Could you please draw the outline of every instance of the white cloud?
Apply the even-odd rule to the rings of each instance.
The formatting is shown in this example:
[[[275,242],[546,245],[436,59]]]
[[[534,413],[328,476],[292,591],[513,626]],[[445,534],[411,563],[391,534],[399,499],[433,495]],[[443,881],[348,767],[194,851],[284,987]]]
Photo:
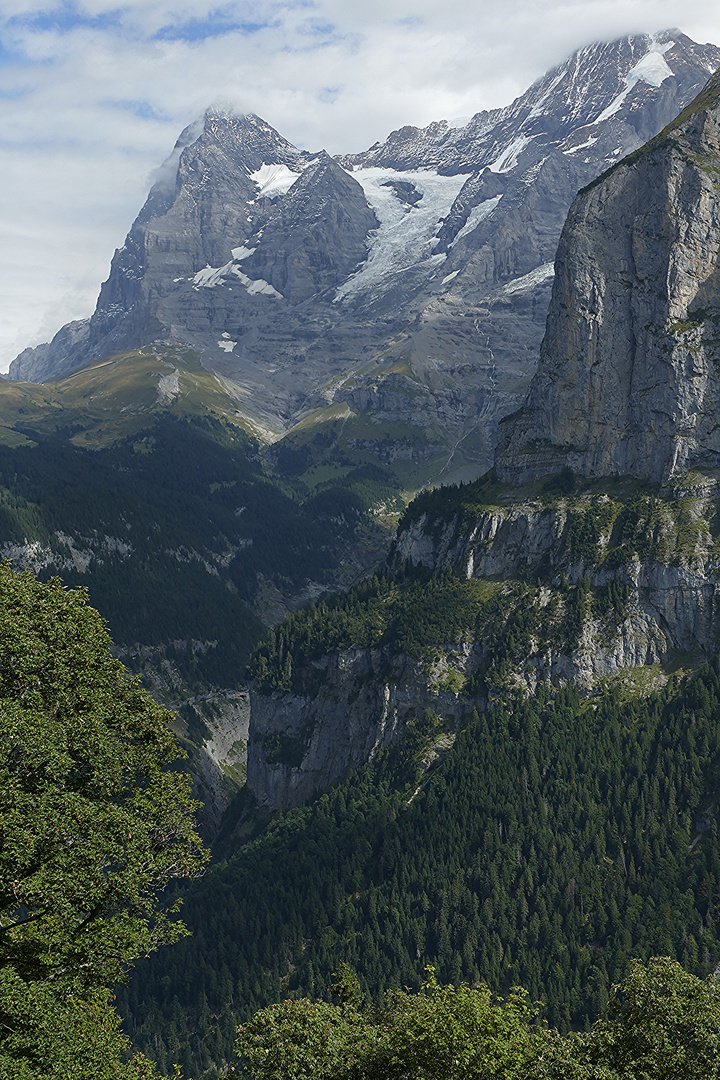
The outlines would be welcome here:
[[[361,150],[400,125],[464,115],[506,103],[549,67],[589,40],[677,25],[697,40],[720,42],[720,13],[715,2],[667,0],[508,0],[478,4],[476,0],[365,0],[361,5],[345,0],[240,0],[221,4],[194,0],[82,0],[74,4],[45,0],[5,0],[0,17],[0,143],[3,155],[4,198],[0,206],[0,371],[21,348],[44,338],[66,320],[89,314],[115,246],[119,246],[144,198],[152,172],[169,153],[181,129],[220,97],[260,114],[300,147],[336,152]]]

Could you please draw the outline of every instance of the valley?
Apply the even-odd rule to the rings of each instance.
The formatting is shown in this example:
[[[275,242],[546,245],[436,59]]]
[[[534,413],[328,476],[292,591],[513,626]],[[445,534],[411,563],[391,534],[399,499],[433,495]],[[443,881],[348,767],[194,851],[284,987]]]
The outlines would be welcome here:
[[[193,936],[138,963],[116,1002],[133,1042],[168,1074],[177,1061],[189,1080],[217,1080],[232,1055],[236,1026],[286,996],[326,999],[340,965],[350,964],[368,1001],[379,1005],[387,991],[420,990],[429,963],[442,983],[485,983],[497,994],[522,984],[560,1032],[588,1029],[635,958],[671,956],[698,977],[714,973],[720,961],[720,868],[716,814],[720,777],[720,505],[717,407],[719,395],[720,51],[673,30],[580,49],[510,105],[460,124],[401,129],[363,153],[337,157],[296,149],[259,117],[212,110],[184,132],[113,263],[93,317],[18,357],[0,388],[0,556],[40,577],[85,586],[113,636],[115,653],[176,716],[172,723],[188,759],[214,861],[204,876],[177,894]]]

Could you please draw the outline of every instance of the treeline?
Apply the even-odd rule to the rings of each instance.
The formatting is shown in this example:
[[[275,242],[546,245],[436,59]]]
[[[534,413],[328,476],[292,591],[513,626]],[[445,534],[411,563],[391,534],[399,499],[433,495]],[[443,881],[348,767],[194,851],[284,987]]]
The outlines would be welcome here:
[[[378,1005],[387,990],[420,987],[426,963],[434,964],[441,983],[486,982],[497,994],[524,985],[532,998],[546,1001],[548,1022],[562,1031],[586,1029],[607,1006],[610,986],[625,977],[631,958],[666,954],[699,976],[713,969],[720,957],[720,866],[715,809],[720,779],[720,661],[714,661],[683,685],[628,702],[612,692],[588,701],[569,689],[553,695],[547,690],[471,717],[442,764],[424,775],[422,761],[439,732],[425,717],[418,718],[417,734],[308,805],[279,817],[266,832],[192,888],[182,909],[195,937],[145,963],[118,998],[134,1040],[166,1068],[178,1060],[192,1076],[212,1076],[232,1052],[234,1026],[264,1006],[292,994],[324,998],[340,961],[353,965],[364,993]]]
[[[627,566],[636,558],[653,559],[668,565],[677,565],[691,557],[699,540],[711,540],[707,522],[698,514],[690,499],[669,497],[645,482],[629,477],[604,478],[600,481],[577,476],[567,468],[541,485],[531,485],[526,491],[498,483],[493,469],[473,482],[422,491],[407,507],[399,526],[402,531],[426,516],[425,529],[430,535],[437,534],[454,522],[458,534],[474,525],[483,512],[516,502],[525,496],[549,507],[564,499],[568,520],[561,542],[568,563],[585,562],[612,572]]]
[[[292,613],[270,633],[254,654],[249,671],[259,691],[289,690],[308,693],[321,676],[312,668],[312,661],[330,653],[349,648],[386,648],[392,655],[399,652],[421,660],[444,645],[460,642],[473,634],[490,618],[501,611],[503,605],[498,596],[500,585],[476,579],[462,581],[451,571],[435,576],[421,570],[394,577],[386,568],[344,594],[329,597]]]

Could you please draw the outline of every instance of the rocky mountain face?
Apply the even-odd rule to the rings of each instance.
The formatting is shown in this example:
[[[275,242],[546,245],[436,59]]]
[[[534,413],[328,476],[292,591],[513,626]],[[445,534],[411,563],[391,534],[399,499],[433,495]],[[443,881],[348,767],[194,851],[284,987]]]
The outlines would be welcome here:
[[[379,633],[367,644],[367,624],[375,624],[380,616],[371,598],[357,615],[357,600],[347,601],[348,633],[335,649],[324,652],[321,633],[315,651],[291,653],[294,662],[306,665],[315,679],[275,688],[262,678],[252,693],[247,775],[250,788],[262,804],[284,809],[305,800],[403,736],[411,724],[430,710],[449,730],[465,721],[473,708],[481,709],[520,690],[533,694],[542,683],[556,688],[571,685],[588,695],[615,686],[630,694],[665,685],[671,670],[690,669],[699,657],[712,655],[720,638],[720,546],[710,526],[720,502],[714,483],[696,490],[652,493],[628,481],[579,488],[571,494],[545,494],[498,485],[490,478],[430,500],[427,508],[413,506],[390,559],[395,583],[382,600],[388,612]],[[423,629],[414,635],[399,633],[423,569],[437,585],[424,588],[423,601],[413,615]]]
[[[498,475],[511,482],[520,483],[554,473],[564,466],[589,477],[620,473],[663,483],[694,469],[716,469],[720,463],[719,405],[720,241],[720,77],[714,75],[694,104],[647,146],[624,160],[579,195],[571,210],[559,246],[552,303],[538,371],[522,413],[505,423],[497,459]]]
[[[557,241],[570,203],[579,188],[665,126],[694,96],[720,62],[720,50],[673,31],[653,36],[641,35],[580,50],[506,108],[478,114],[456,128],[443,121],[423,129],[403,128],[362,154],[334,159],[298,150],[258,117],[209,114],[182,134],[113,264],[90,322],[63,329],[49,345],[26,351],[12,364],[10,378],[42,380],[78,368],[99,357],[158,341],[182,342],[200,350],[206,366],[224,378],[247,416],[274,439],[304,421],[313,426],[342,419],[348,439],[386,465],[409,460],[407,486],[476,474],[490,464],[498,419],[519,405],[535,369],[548,303]]]
[[[408,722],[429,709],[441,710],[443,717],[460,722],[464,709],[456,694],[428,685],[428,671],[413,657],[389,655],[385,650],[357,648],[317,659],[316,670],[322,674],[322,683],[317,693],[251,693],[251,723],[247,775],[248,788],[262,805],[278,811],[300,804],[403,738]]]
[[[357,754],[373,753],[379,739],[399,740],[414,717],[431,707],[450,726],[466,711],[520,690],[531,693],[542,683],[596,693],[612,685],[640,694],[716,652],[720,641],[720,548],[717,537],[718,493],[718,275],[720,143],[720,76],[714,75],[695,100],[662,133],[579,193],[563,233],[541,362],[524,409],[504,422],[496,469],[469,486],[421,494],[403,520],[390,560],[391,586],[345,601],[344,620],[333,610],[288,633],[303,663],[324,673],[322,692],[311,701],[301,680],[280,680],[262,665],[251,716],[248,779],[259,800],[284,807],[316,788],[323,769],[334,779],[347,768],[347,734],[358,725],[352,709],[361,700],[366,725],[351,738]],[[294,757],[277,760],[271,754],[284,737],[293,739]],[[424,608],[414,605],[413,594],[425,572]]]

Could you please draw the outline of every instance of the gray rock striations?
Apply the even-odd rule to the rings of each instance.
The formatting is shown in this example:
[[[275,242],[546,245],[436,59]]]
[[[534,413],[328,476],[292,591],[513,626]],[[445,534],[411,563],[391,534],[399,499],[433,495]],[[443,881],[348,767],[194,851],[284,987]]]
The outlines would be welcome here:
[[[585,476],[630,475],[662,483],[696,468],[714,469],[720,466],[720,270],[720,74],[713,76],[701,94],[666,130],[640,151],[622,161],[579,195],[571,209],[558,249],[555,284],[539,368],[523,410],[504,424],[497,457],[498,475],[517,484],[551,474],[565,466]]]
[[[78,368],[97,358],[156,341],[182,342],[201,350],[206,366],[224,377],[250,419],[277,436],[311,414],[317,423],[342,415],[388,464],[405,453],[428,462],[418,480],[476,474],[491,463],[498,418],[519,406],[536,366],[549,299],[553,261],[563,221],[577,190],[661,128],[693,98],[720,61],[720,50],[673,31],[653,36],[640,35],[581,49],[506,108],[479,114],[457,128],[442,121],[424,129],[404,128],[363,154],[337,159],[298,150],[256,116],[240,117],[213,111],[183,133],[111,267],[90,323],[75,337],[63,329],[50,344],[26,351],[12,364],[11,378],[42,379]]]
[[[556,498],[527,498],[512,502],[513,490],[506,490],[501,500],[464,524],[458,517],[433,521],[423,514],[398,536],[394,557],[396,568],[407,563],[431,569],[436,574],[451,570],[464,577],[510,581],[542,581],[544,591],[538,594],[536,647],[518,664],[513,677],[518,685],[533,688],[540,680],[560,685],[570,682],[587,692],[603,677],[614,676],[627,669],[666,662],[674,654],[709,654],[716,649],[720,631],[720,548],[708,524],[715,512],[718,492],[712,484],[709,489],[679,498],[647,493],[593,494]],[[571,646],[542,632],[542,612],[565,583],[576,585],[585,577],[590,589],[606,590],[611,583],[622,586],[623,600],[609,621],[589,604],[580,635]]]
[[[478,481],[478,496],[470,484],[461,510],[448,512],[438,491],[435,509],[416,511],[399,532],[391,563],[398,589],[408,588],[407,567],[423,568],[436,579],[457,582],[454,595],[487,597],[461,631],[428,641],[420,660],[385,647],[347,648],[311,660],[319,690],[306,695],[286,691],[252,693],[247,783],[260,802],[277,809],[296,805],[403,737],[413,719],[431,711],[451,733],[476,709],[519,692],[533,692],[541,683],[555,688],[570,685],[588,695],[613,686],[625,695],[641,694],[666,684],[671,674],[689,670],[716,651],[720,637],[720,544],[709,524],[719,508],[716,484],[661,493],[625,479],[567,494],[534,493]],[[428,589],[424,617],[429,625],[443,626],[442,608],[433,608],[437,590]]]
[[[51,342],[28,348],[19,354],[12,363],[8,378],[21,378],[26,381],[41,382],[53,378],[62,367],[58,368],[58,357],[80,356],[89,331],[89,319],[72,321],[61,328]]]
[[[247,767],[247,785],[261,804],[279,810],[298,805],[400,740],[408,724],[426,709],[440,710],[444,717],[459,721],[464,710],[456,695],[428,686],[427,674],[422,665],[408,657],[389,658],[382,650],[353,649],[321,658],[316,667],[323,677],[320,691],[312,696],[278,692],[271,695],[251,692],[251,712]],[[279,739],[286,752],[282,761],[272,752]]]

